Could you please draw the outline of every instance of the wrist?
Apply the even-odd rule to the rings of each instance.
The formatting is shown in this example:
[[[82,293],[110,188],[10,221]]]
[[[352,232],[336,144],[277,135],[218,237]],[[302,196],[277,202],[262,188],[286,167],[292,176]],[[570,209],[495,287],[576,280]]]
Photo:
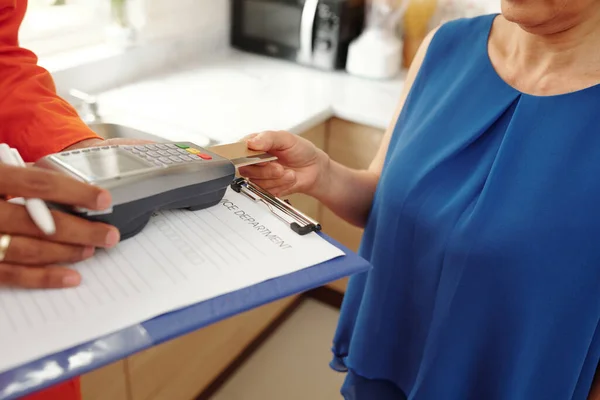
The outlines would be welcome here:
[[[105,139],[99,138],[89,138],[91,139],[86,139],[78,142],[64,149],[63,150],[63,151],[67,151],[79,149],[96,146],[99,145],[105,141]]]
[[[305,193],[314,198],[320,201],[322,201],[328,197],[329,193],[332,189],[332,184],[334,181],[333,177],[335,168],[335,162],[324,151],[320,150],[318,160],[317,158],[318,170],[318,175],[313,186]]]

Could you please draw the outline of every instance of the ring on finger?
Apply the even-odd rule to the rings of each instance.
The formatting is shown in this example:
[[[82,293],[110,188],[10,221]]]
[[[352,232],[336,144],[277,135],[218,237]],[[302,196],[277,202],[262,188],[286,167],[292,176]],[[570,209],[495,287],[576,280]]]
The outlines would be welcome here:
[[[5,258],[12,239],[11,235],[7,234],[4,234],[0,236],[0,262],[4,261]]]

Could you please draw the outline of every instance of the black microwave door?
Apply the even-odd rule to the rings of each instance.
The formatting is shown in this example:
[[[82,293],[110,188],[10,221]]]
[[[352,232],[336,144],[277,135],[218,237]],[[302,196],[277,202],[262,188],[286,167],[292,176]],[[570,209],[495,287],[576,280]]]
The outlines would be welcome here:
[[[312,20],[310,30],[310,38],[303,38],[302,22],[305,3],[312,3],[314,0],[232,0],[232,9],[231,43],[233,47],[247,51],[295,61],[299,61],[306,49],[306,43],[307,39],[312,43],[313,37]]]

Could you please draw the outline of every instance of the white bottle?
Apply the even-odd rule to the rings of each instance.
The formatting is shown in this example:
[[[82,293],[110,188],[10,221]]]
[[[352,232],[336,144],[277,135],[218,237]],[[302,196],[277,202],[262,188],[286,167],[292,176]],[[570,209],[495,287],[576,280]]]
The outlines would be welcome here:
[[[347,73],[363,77],[377,79],[387,79],[395,77],[401,71],[402,51],[403,44],[397,33],[397,24],[407,8],[409,0],[369,0],[366,5],[367,9],[367,23],[363,32],[350,44],[346,64]]]
[[[375,29],[366,29],[361,35],[350,44],[347,60],[346,69],[350,74],[367,78],[378,79],[388,79],[396,77],[401,70],[402,44],[401,40],[395,35],[387,31]]]

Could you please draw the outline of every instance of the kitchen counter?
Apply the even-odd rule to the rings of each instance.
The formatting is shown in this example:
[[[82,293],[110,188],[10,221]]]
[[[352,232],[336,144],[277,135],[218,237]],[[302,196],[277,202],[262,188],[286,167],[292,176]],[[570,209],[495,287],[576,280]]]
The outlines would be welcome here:
[[[101,115],[107,120],[116,121],[164,138],[168,140],[189,140],[205,146],[207,138],[213,143],[226,143],[236,141],[248,134],[265,130],[285,130],[295,133],[301,133],[335,116],[359,124],[385,129],[391,120],[403,86],[403,76],[387,81],[376,81],[351,76],[343,72],[332,72],[320,71],[283,61],[244,53],[234,50],[228,50],[207,61],[178,68],[156,76],[102,93],[98,97]]]

